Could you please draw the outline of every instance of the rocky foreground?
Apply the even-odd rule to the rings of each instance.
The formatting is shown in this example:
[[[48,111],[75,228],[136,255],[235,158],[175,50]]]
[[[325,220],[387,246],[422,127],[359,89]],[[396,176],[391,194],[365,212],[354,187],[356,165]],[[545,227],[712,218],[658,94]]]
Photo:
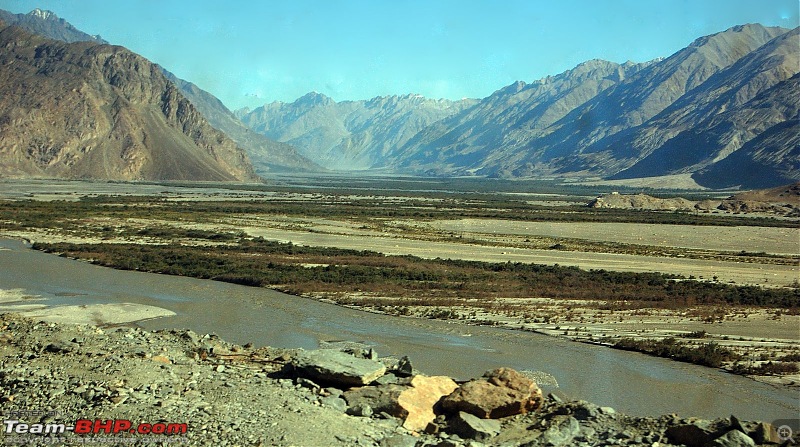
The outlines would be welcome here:
[[[429,377],[416,372],[408,359],[380,358],[372,349],[349,343],[328,344],[315,352],[231,345],[212,335],[200,335],[188,330],[148,331],[128,327],[105,329],[89,325],[73,325],[39,322],[13,314],[2,314],[0,320],[0,408],[4,444],[54,444],[155,445],[180,444],[226,446],[579,446],[621,445],[640,446],[746,446],[781,443],[776,428],[765,422],[741,422],[734,417],[712,421],[681,418],[673,414],[655,418],[632,417],[582,401],[565,401],[553,395],[544,396],[533,380],[511,369],[501,368],[460,384],[447,377]],[[76,428],[59,433],[59,423]]]

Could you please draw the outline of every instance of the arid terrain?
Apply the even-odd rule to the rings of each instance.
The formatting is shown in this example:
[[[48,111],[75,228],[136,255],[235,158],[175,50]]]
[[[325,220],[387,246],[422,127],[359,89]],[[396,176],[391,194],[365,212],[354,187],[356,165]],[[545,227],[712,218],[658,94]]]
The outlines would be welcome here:
[[[540,195],[532,206],[529,195],[422,193],[412,190],[383,191],[370,189],[277,187],[236,188],[223,185],[171,185],[59,182],[0,182],[0,193],[14,211],[3,218],[2,237],[24,238],[53,251],[115,267],[113,246],[183,247],[202,257],[202,247],[235,247],[238,239],[289,242],[294,246],[344,249],[338,255],[294,250],[263,260],[293,267],[295,276],[352,267],[366,250],[402,260],[408,255],[436,264],[446,259],[509,265],[540,264],[612,272],[647,272],[671,275],[721,288],[752,287],[786,295],[783,305],[757,305],[716,302],[679,294],[680,303],[647,298],[646,291],[617,296],[579,295],[556,291],[554,296],[537,296],[535,290],[526,293],[524,282],[516,288],[453,285],[418,287],[426,282],[410,274],[390,285],[358,279],[338,283],[327,279],[274,282],[225,276],[220,279],[262,285],[293,293],[386,314],[448,319],[465,323],[496,325],[629,349],[641,348],[619,343],[670,340],[689,347],[718,346],[730,353],[718,366],[777,384],[797,385],[800,381],[797,369],[800,322],[797,300],[800,246],[796,217],[734,214],[716,210],[713,214],[617,210],[589,210],[579,195]],[[49,215],[38,207],[52,206],[64,215]],[[217,277],[212,274],[184,272],[188,276]],[[153,272],[165,268],[130,265]],[[14,205],[33,198],[25,210]],[[392,264],[403,272],[414,267]],[[266,257],[257,250],[251,256]]]

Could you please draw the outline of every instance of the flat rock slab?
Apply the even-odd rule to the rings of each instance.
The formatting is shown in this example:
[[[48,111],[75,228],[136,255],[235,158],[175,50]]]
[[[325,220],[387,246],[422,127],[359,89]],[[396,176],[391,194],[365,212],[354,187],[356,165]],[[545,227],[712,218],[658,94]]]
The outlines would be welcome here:
[[[458,412],[449,422],[450,430],[461,437],[467,439],[472,439],[483,442],[499,434],[501,430],[501,425],[499,421],[490,419],[482,419],[465,412]]]
[[[299,375],[321,382],[349,386],[364,386],[374,381],[385,374],[386,368],[382,363],[369,359],[357,358],[342,351],[322,349],[323,350],[306,351],[299,354],[293,359],[293,365]]]

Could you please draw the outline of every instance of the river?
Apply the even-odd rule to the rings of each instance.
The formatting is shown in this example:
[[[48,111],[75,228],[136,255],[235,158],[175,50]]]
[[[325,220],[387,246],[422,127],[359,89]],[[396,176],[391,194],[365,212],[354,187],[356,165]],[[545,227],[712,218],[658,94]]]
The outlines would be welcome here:
[[[320,341],[345,340],[363,342],[374,346],[380,355],[408,355],[415,367],[428,374],[441,374],[461,378],[475,377],[498,366],[546,372],[555,377],[561,392],[571,398],[583,399],[633,415],[652,416],[669,413],[707,418],[728,417],[731,413],[742,419],[767,421],[794,418],[800,413],[800,396],[797,391],[789,391],[717,370],[532,333],[435,321],[377,315],[268,290],[211,281],[105,268],[32,250],[20,241],[0,240],[0,289],[24,289],[27,294],[40,295],[53,305],[131,302],[161,307],[174,311],[176,316],[141,322],[140,326],[147,329],[188,328],[201,333],[215,333],[230,342],[289,348],[317,348]]]

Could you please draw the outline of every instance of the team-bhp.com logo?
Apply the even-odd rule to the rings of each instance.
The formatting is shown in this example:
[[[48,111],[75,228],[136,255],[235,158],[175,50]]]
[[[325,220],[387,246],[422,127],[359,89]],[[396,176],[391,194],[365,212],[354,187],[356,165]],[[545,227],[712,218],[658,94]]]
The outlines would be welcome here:
[[[147,435],[183,435],[187,433],[189,426],[185,423],[140,423],[135,425],[129,420],[122,419],[118,420],[78,419],[73,426],[62,423],[52,423],[48,424],[34,423],[30,424],[15,420],[3,420],[5,434],[30,434],[57,435],[70,432],[81,435],[94,434],[121,434],[125,433]]]

